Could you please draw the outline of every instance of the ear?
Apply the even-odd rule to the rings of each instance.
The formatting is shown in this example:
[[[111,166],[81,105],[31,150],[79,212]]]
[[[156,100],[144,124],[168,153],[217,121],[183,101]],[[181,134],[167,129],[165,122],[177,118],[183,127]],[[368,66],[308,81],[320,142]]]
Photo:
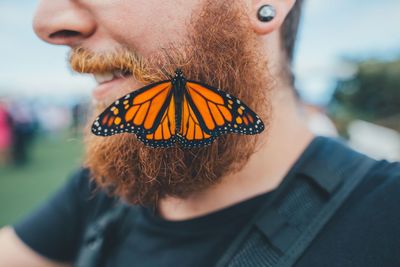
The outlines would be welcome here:
[[[251,0],[250,12],[249,17],[250,15],[250,21],[254,31],[260,35],[265,35],[279,29],[283,23],[286,17],[292,8],[296,0]],[[264,5],[270,5],[274,7],[276,11],[276,15],[275,18],[268,22],[263,22],[258,19],[258,10]]]

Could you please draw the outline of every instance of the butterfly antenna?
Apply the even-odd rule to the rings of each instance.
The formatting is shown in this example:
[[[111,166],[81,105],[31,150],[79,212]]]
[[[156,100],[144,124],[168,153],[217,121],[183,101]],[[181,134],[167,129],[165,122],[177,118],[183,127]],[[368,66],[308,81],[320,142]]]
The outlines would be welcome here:
[[[168,66],[173,65],[173,58],[169,55],[168,50],[168,49],[164,47],[160,49],[164,52],[163,55],[168,59],[166,63],[162,64],[164,65],[160,67],[160,68],[163,75],[168,78],[171,79],[173,78],[173,74],[172,76],[169,70],[168,72]]]
[[[161,68],[161,72],[163,75],[171,80],[172,80],[173,76],[169,74],[167,70],[166,71],[165,66],[162,66]]]

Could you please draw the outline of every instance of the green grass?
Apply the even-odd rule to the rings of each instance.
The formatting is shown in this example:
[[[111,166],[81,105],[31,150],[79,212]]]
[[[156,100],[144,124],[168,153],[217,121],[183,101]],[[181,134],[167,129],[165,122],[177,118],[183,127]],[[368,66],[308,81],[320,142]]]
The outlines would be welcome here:
[[[70,173],[80,165],[82,152],[82,143],[80,139],[67,137],[67,134],[55,138],[46,138],[42,137],[37,139],[32,147],[31,154],[31,159],[29,163],[22,167],[9,166],[5,167],[0,167],[0,227],[15,222],[41,203],[53,192],[62,185]]]

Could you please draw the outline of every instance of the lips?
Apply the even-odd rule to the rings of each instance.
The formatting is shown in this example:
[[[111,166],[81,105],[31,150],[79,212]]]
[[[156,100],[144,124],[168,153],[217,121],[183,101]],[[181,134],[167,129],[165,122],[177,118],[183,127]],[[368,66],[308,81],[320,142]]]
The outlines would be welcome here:
[[[121,78],[127,78],[131,73],[127,71],[116,70],[112,72],[98,73],[94,73],[93,75],[97,83],[100,84],[111,81],[114,79]]]
[[[94,74],[93,75],[97,83],[100,84],[111,81],[112,80],[116,77],[116,76],[112,74],[114,73],[108,72],[110,73]]]
[[[94,73],[93,76],[98,85],[98,86],[94,88],[93,93],[92,93],[94,98],[99,101],[103,100],[116,91],[122,84],[131,74],[129,72],[118,70],[114,70],[116,71],[101,73]]]

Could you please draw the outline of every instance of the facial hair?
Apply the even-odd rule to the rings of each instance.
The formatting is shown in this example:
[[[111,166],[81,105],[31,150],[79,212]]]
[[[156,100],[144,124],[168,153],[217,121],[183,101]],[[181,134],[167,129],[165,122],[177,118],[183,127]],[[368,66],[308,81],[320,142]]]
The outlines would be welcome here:
[[[172,43],[151,57],[144,58],[128,47],[109,54],[96,54],[82,48],[73,50],[70,59],[72,68],[79,72],[102,72],[116,69],[116,68],[129,70],[136,79],[145,83],[165,79],[165,73],[173,74],[176,68],[181,68],[188,79],[202,82],[219,88],[243,101],[261,117],[267,129],[270,115],[270,108],[268,97],[272,82],[267,70],[267,62],[256,34],[251,29],[249,19],[245,11],[245,7],[237,1],[232,2],[211,0],[206,2],[200,13],[195,16],[188,25],[188,34],[182,43]],[[207,189],[220,182],[222,177],[242,169],[257,148],[259,136],[244,136],[229,134],[221,136],[209,146],[199,148],[185,149],[178,146],[167,148],[151,148],[138,141],[135,135],[125,133],[105,138],[96,136],[90,133],[91,120],[85,137],[85,166],[90,169],[91,175],[100,189],[103,189],[111,195],[119,197],[128,203],[156,207],[159,200],[168,196],[184,199],[193,194]],[[94,116],[101,112],[108,102],[95,108]]]

